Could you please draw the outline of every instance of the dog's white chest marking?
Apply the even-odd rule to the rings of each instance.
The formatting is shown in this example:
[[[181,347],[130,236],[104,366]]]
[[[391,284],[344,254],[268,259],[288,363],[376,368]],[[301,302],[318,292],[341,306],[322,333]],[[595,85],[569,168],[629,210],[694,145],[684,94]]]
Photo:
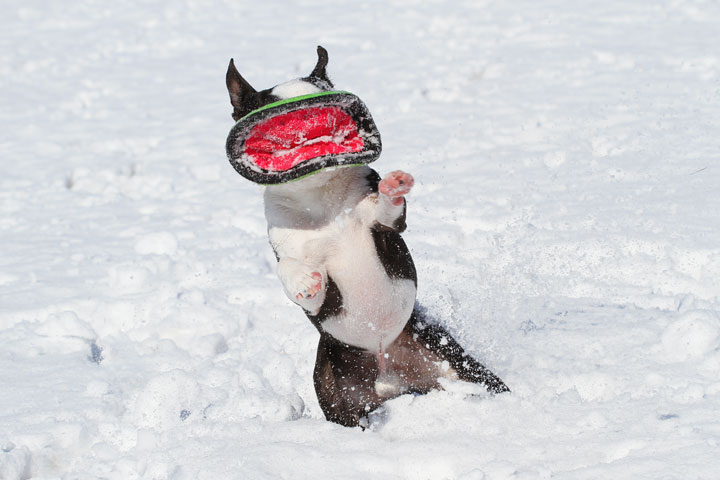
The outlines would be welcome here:
[[[412,313],[416,292],[415,284],[412,280],[389,277],[378,255],[370,228],[386,212],[377,212],[381,208],[376,195],[368,195],[366,178],[369,168],[357,167],[333,172],[323,172],[300,182],[267,189],[265,198],[270,240],[282,265],[285,258],[290,258],[334,281],[342,298],[342,310],[322,320],[321,327],[328,333],[342,342],[371,351],[379,352],[399,335]],[[294,298],[287,284],[293,281],[292,275],[308,276],[301,266],[290,274],[280,275],[289,297]],[[316,314],[321,302],[300,304],[312,314]]]
[[[410,317],[414,305],[415,293],[415,285],[413,281],[405,279],[393,279],[388,276],[377,255],[375,246],[368,227],[361,224],[352,223],[350,228],[346,227],[338,237],[340,244],[336,245],[326,263],[328,274],[337,284],[343,297],[343,312],[324,321],[322,325],[324,330],[343,342],[372,351],[379,351],[397,337]]]

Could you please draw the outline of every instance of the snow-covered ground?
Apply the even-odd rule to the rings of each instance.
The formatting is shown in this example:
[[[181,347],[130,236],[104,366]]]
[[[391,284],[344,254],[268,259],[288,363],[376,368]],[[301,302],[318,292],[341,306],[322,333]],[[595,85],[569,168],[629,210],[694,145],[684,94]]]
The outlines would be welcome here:
[[[720,456],[720,5],[717,1],[673,0],[654,2],[496,1],[280,2],[201,1],[55,2],[4,2],[0,24],[0,479],[166,479],[397,479],[596,478],[669,479],[719,478]],[[224,156],[224,140],[233,122],[223,76],[231,56],[249,81],[261,89],[311,72],[318,43],[330,50],[329,71],[337,86],[360,95],[371,110],[383,136],[384,154],[374,165],[381,173],[400,168],[413,172],[418,185],[410,196],[407,239],[420,273],[419,299],[471,352],[504,378],[514,393],[490,398],[464,384],[449,384],[444,392],[393,399],[365,432],[324,421],[311,382],[317,333],[301,312],[283,296],[266,239],[260,189],[236,175]]]

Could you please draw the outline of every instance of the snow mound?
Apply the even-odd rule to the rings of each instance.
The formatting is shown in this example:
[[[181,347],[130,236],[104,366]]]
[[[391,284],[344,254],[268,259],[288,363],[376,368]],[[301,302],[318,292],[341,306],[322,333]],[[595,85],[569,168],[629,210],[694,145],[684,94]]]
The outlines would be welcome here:
[[[702,358],[711,352],[716,351],[720,348],[720,317],[716,312],[707,310],[691,310],[681,315],[678,319],[667,326],[662,334],[661,340],[665,358],[669,361],[680,362]]]
[[[176,253],[178,246],[177,238],[171,232],[158,232],[144,235],[137,240],[135,244],[135,252],[141,255],[172,255]]]

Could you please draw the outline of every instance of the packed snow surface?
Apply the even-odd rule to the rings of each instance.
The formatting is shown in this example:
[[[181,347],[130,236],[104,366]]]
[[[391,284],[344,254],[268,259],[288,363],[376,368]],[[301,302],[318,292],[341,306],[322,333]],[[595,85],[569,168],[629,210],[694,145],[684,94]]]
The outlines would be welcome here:
[[[712,1],[672,0],[653,2],[495,1],[279,2],[200,1],[56,2],[5,2],[0,21],[0,479],[400,479],[603,478],[670,479],[719,478],[720,460],[720,3]],[[224,142],[233,121],[224,79],[229,58],[258,90],[311,72],[319,44],[330,51],[329,73],[338,87],[363,97],[383,136],[384,152],[374,166],[382,174],[401,168],[415,175],[405,237],[419,270],[419,301],[475,355],[506,381],[513,393],[489,397],[475,386],[450,382],[443,391],[391,400],[364,431],[325,422],[311,380],[318,334],[300,311],[284,297],[266,235],[260,189],[235,173],[225,157]]]

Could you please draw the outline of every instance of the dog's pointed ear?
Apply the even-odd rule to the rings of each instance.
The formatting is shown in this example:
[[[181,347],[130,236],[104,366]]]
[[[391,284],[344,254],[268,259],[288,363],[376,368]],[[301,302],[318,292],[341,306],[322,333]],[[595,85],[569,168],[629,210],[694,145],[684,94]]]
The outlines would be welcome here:
[[[316,65],[312,72],[311,71],[310,77],[317,78],[326,82],[333,88],[333,85],[327,74],[326,68],[329,59],[327,50],[323,46],[318,46],[317,49],[318,60]]]
[[[233,119],[237,113],[244,110],[249,98],[257,93],[255,89],[240,75],[234,64],[234,60],[231,58],[226,76],[226,83],[230,97],[231,103],[234,109]]]

